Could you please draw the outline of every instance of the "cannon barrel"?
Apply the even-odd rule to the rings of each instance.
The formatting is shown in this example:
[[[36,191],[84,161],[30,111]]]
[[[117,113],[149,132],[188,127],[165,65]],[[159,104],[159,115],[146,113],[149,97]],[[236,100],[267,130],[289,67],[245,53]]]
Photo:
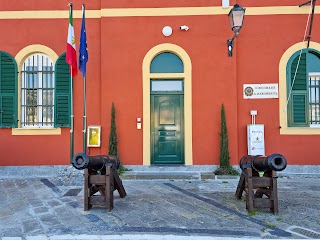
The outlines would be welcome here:
[[[103,155],[89,156],[84,153],[78,153],[73,157],[72,162],[73,167],[74,167],[79,170],[82,170],[87,168],[95,171],[99,171],[103,169],[106,165],[107,164],[113,164],[118,170],[120,166],[120,161],[116,156],[108,155]]]
[[[285,169],[287,165],[287,162],[284,156],[280,154],[276,153],[277,154],[272,154],[268,156],[263,156],[257,155],[259,156],[254,156],[248,155],[241,158],[240,163],[240,167],[241,169],[245,168],[245,165],[250,165],[254,170],[259,171],[269,171],[267,170],[281,171]]]

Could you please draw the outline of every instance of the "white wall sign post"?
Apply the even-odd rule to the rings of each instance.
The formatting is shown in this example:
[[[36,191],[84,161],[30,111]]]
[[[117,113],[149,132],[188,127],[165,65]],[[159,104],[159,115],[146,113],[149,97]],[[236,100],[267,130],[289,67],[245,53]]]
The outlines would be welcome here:
[[[264,133],[264,125],[262,124],[248,124],[247,126],[247,130],[248,150],[248,155],[265,155]]]

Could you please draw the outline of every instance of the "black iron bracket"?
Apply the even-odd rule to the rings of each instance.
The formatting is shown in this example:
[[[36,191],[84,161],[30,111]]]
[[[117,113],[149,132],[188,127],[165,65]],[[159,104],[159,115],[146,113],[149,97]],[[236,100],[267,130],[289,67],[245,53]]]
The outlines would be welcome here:
[[[228,56],[231,57],[232,57],[232,52],[234,44],[235,37],[236,38],[237,38],[239,34],[239,32],[237,31],[232,38],[233,39],[229,39],[227,40],[228,52]]]
[[[299,5],[299,7],[302,7],[303,6],[311,3],[311,1],[308,1],[304,3]]]

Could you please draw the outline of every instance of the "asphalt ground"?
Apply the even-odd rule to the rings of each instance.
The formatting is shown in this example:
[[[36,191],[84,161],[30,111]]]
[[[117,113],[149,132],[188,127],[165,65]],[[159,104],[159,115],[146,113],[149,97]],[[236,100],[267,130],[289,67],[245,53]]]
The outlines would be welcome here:
[[[110,212],[101,207],[96,207],[87,211],[83,211],[83,178],[50,178],[0,179],[0,239],[4,240],[37,239],[127,239],[131,240],[150,239],[198,239],[247,238],[270,239],[304,239],[309,238],[320,239],[320,174],[309,176],[290,176],[278,178],[279,215],[275,215],[267,209],[258,209],[251,214],[246,211],[244,196],[240,201],[234,197],[238,183],[238,179],[194,180],[123,180],[123,184],[128,196],[120,198],[118,193],[114,192],[114,209]]]

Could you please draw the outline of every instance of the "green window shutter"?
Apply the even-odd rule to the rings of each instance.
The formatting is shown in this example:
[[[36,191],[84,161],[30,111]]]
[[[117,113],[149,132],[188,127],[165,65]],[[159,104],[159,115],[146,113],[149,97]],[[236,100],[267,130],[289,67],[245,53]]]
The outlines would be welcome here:
[[[290,111],[289,126],[297,127],[301,126],[302,127],[307,126],[309,125],[308,114],[308,103],[307,96],[306,92],[302,91],[301,90],[299,94],[296,90],[292,95],[289,103],[290,107]]]
[[[288,95],[292,86],[291,94],[289,102],[288,115],[288,127],[305,127],[309,126],[309,121],[308,117],[309,111],[308,94],[307,90],[308,88],[308,84],[307,77],[308,79],[307,66],[307,55],[305,51],[301,56],[299,66],[297,70],[295,81],[293,82],[294,77],[296,69],[299,59],[299,54],[296,55],[291,64],[290,71],[288,75],[289,78],[287,82],[288,83]]]
[[[306,53],[302,53],[301,56],[299,66],[297,70],[296,77],[293,86],[292,90],[307,90],[307,62],[306,58],[307,58]],[[293,61],[291,67],[291,86],[293,81],[296,69],[299,59],[299,54]]]
[[[69,66],[66,62],[66,55],[64,52],[58,59],[55,65],[55,121],[55,127],[70,127],[70,117],[71,103],[70,99],[71,93],[71,83],[70,79]]]
[[[8,54],[4,52],[0,52],[0,128],[12,128],[17,127],[17,66],[15,61],[13,57]]]

